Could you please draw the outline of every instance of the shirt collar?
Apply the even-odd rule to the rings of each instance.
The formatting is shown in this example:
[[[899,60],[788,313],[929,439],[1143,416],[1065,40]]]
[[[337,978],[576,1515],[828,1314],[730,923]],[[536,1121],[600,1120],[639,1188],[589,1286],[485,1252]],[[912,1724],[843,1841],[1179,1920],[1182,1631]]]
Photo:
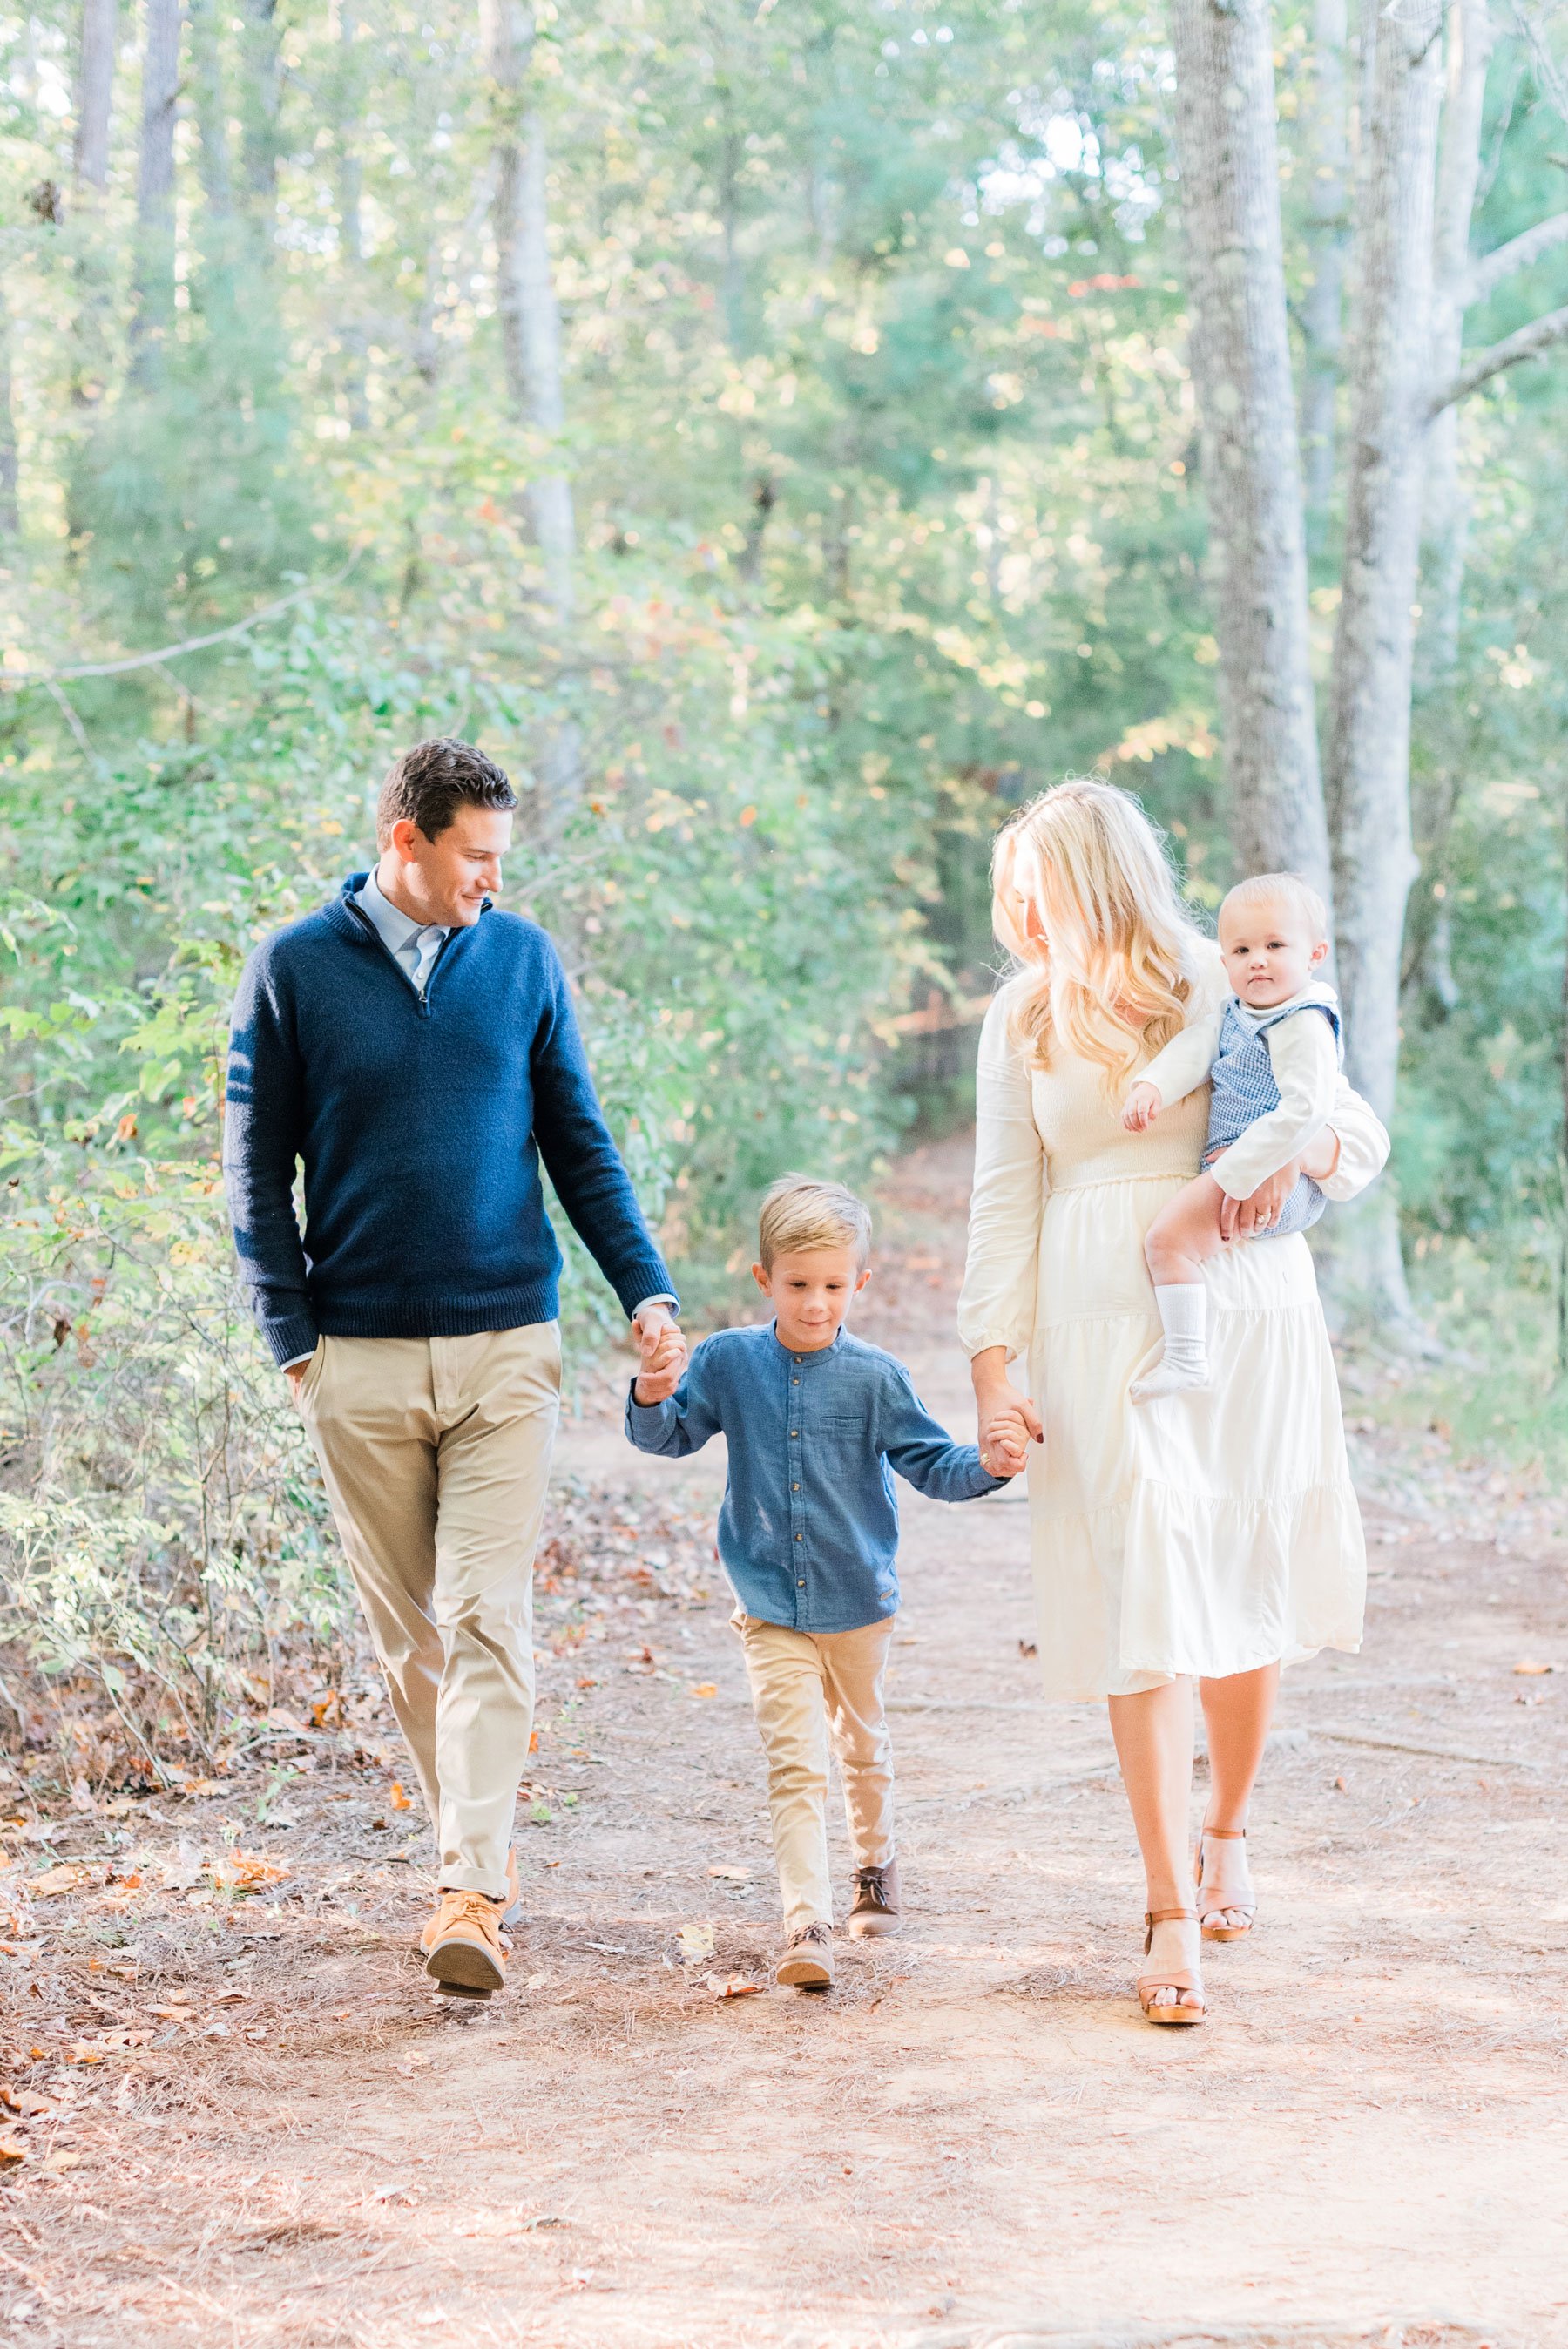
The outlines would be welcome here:
[[[432,925],[421,925],[406,915],[385,895],[379,885],[376,868],[372,866],[355,899],[360,909],[372,923],[388,950],[396,956],[421,936],[426,928],[437,928],[441,936],[448,935],[444,926]]]
[[[841,1350],[846,1333],[842,1323],[828,1348],[818,1348],[798,1355],[779,1338],[776,1319],[768,1325],[775,1342],[790,1359],[803,1362],[810,1362],[831,1356]]]

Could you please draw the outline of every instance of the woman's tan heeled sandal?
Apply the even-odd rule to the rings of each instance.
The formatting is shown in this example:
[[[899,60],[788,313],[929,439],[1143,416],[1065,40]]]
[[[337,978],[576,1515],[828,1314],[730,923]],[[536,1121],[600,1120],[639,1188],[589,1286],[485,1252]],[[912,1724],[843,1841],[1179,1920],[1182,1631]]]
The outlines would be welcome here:
[[[1204,1826],[1199,1832],[1195,1863],[1195,1878],[1198,1894],[1201,1938],[1216,1942],[1231,1942],[1245,1937],[1253,1929],[1257,1905],[1255,1900],[1213,1898],[1205,1904],[1202,1882],[1204,1840],[1246,1840],[1246,1830],[1223,1830]],[[1223,1923],[1210,1925],[1209,1918],[1237,1914],[1244,1920],[1238,1924]]]
[[[1179,1970],[1138,1977],[1135,1985],[1142,2013],[1152,2023],[1187,2025],[1202,2023],[1207,2016],[1201,1979],[1193,1970]],[[1146,1913],[1144,1954],[1151,1952],[1153,1930],[1158,1923],[1174,1920],[1198,1921],[1198,1910],[1188,1908],[1176,1908]],[[1179,1994],[1176,2000],[1152,2003],[1155,1992],[1172,1989]],[[1181,2003],[1182,1994],[1194,1995],[1200,2002],[1194,2005]]]

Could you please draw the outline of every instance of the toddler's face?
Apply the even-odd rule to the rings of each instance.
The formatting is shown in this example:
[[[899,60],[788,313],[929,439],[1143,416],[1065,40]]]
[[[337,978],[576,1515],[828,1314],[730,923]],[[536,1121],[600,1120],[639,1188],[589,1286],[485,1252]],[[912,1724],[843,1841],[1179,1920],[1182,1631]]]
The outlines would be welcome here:
[[[1219,924],[1220,941],[1232,989],[1240,1000],[1252,1008],[1269,1009],[1288,999],[1306,986],[1327,957],[1327,943],[1312,936],[1312,926],[1299,907],[1286,899],[1222,909]]]
[[[793,1352],[818,1350],[831,1344],[842,1324],[852,1298],[870,1280],[870,1267],[861,1268],[854,1247],[779,1253],[769,1269],[754,1263],[753,1277],[774,1303],[778,1340]]]

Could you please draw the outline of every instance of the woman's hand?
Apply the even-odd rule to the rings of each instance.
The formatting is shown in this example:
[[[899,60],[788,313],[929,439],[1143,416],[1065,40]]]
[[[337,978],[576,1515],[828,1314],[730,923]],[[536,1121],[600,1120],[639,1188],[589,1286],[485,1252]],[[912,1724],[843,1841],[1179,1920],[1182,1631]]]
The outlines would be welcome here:
[[[975,1393],[979,1430],[978,1442],[982,1465],[996,1475],[1006,1477],[1018,1474],[1026,1464],[1029,1442],[1043,1442],[1043,1428],[1032,1402],[1007,1380],[1006,1350],[1000,1346],[985,1350],[973,1359],[971,1367]]]
[[[1267,1177],[1248,1198],[1238,1200],[1226,1194],[1222,1203],[1220,1219],[1222,1237],[1228,1241],[1254,1239],[1275,1222],[1302,1170],[1300,1159],[1294,1159]]]
[[[1237,1200],[1226,1195],[1221,1208],[1221,1229],[1225,1240],[1248,1240],[1257,1237],[1274,1225],[1303,1172],[1317,1182],[1327,1180],[1337,1169],[1340,1153],[1339,1136],[1331,1127],[1325,1126],[1297,1156],[1267,1178],[1246,1200]]]

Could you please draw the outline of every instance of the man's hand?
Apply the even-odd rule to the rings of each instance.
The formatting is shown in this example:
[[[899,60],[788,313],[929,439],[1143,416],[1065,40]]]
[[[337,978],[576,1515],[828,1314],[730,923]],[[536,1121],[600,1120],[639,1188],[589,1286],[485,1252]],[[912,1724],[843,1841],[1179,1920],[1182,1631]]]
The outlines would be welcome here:
[[[1158,1088],[1149,1082],[1140,1081],[1130,1089],[1122,1112],[1122,1123],[1126,1130],[1135,1133],[1143,1131],[1158,1117],[1163,1105],[1162,1097]]]
[[[1274,1172],[1247,1198],[1240,1201],[1227,1195],[1222,1199],[1220,1215],[1222,1235],[1227,1241],[1253,1239],[1275,1223],[1301,1173],[1301,1161],[1296,1158]]]
[[[688,1353],[686,1339],[666,1306],[656,1304],[646,1307],[633,1325],[639,1347],[640,1370],[633,1391],[637,1403],[649,1406],[674,1394],[686,1368]]]

